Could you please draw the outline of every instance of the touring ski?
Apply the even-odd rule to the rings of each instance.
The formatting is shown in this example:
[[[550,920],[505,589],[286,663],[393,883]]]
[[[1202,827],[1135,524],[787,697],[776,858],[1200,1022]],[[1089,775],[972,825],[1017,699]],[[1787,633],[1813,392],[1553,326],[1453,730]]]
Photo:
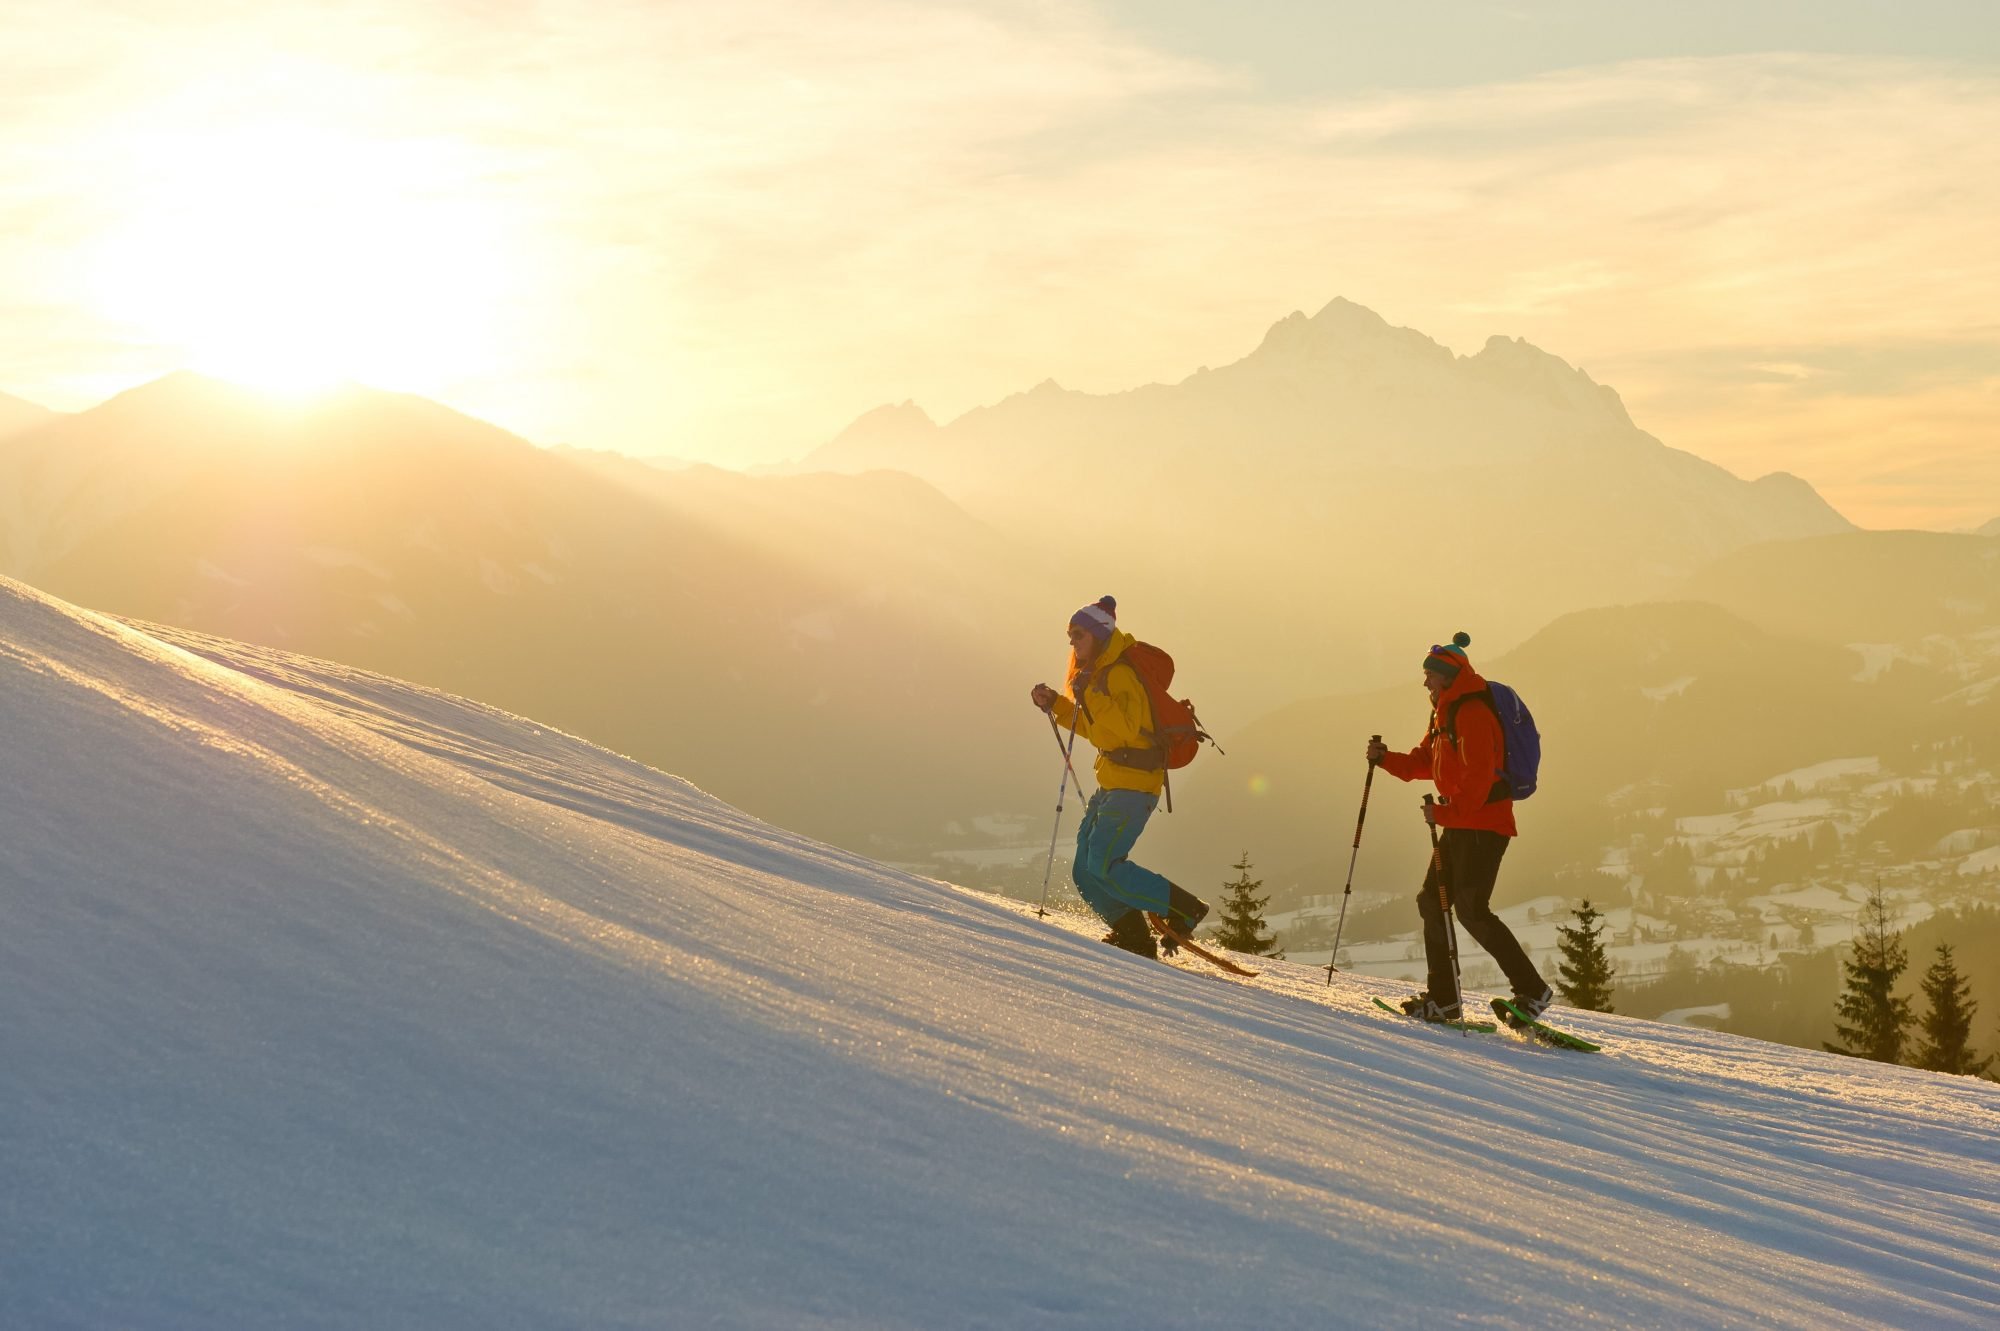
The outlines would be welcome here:
[[[1160,915],[1147,912],[1146,917],[1154,929],[1167,943],[1165,950],[1170,953],[1177,948],[1184,948],[1193,955],[1212,964],[1228,973],[1245,978],[1255,978],[1260,972],[1248,969],[1195,943]]]
[[[1511,1028],[1528,1032],[1551,1044],[1584,1052],[1601,1052],[1600,1046],[1569,1033],[1555,1029],[1528,1015],[1509,1000],[1497,998],[1490,1004],[1496,1016]]]
[[[1376,1006],[1396,1016],[1425,1025],[1434,1025],[1456,1030],[1466,1030],[1484,1033],[1494,1033],[1498,1029],[1493,1023],[1472,1021],[1448,1022],[1431,1022],[1425,1021],[1385,1002],[1378,996],[1374,996],[1373,1001]]]

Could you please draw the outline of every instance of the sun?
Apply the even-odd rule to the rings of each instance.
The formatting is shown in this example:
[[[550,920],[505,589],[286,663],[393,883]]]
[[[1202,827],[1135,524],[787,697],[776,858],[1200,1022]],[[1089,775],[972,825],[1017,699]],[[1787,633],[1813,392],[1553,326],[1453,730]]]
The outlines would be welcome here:
[[[145,179],[122,221],[100,239],[93,262],[96,305],[132,339],[171,353],[180,365],[275,393],[305,395],[346,379],[420,391],[489,366],[509,272],[502,221],[450,162],[450,145],[392,143],[298,125],[262,125],[231,131],[171,134],[147,145]]]

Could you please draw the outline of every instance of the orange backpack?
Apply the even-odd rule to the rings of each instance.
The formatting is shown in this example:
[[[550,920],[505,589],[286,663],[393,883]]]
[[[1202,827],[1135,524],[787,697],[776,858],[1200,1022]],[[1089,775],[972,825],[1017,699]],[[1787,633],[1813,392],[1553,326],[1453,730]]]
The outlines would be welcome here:
[[[1192,762],[1204,740],[1222,752],[1221,748],[1201,727],[1191,701],[1173,698],[1168,692],[1176,669],[1169,653],[1149,643],[1135,642],[1114,664],[1129,664],[1146,688],[1153,718],[1152,744],[1148,747],[1116,749],[1105,755],[1117,764],[1142,770],[1178,769]]]

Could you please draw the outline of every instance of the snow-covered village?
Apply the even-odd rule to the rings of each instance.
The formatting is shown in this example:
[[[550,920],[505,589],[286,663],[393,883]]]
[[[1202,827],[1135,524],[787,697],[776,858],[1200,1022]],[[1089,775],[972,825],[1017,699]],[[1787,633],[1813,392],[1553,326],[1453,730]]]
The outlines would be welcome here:
[[[2000,27],[1964,4],[1316,6],[870,0],[482,7],[427,0],[128,6],[17,0],[0,117],[0,931],[0,1331],[1350,1328],[2000,1328],[2000,249]]]

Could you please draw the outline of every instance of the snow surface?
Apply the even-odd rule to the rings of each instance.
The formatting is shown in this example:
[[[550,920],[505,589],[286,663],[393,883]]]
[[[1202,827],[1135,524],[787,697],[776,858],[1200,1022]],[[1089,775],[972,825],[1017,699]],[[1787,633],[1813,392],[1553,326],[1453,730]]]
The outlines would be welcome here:
[[[1875,682],[1897,661],[1917,661],[1898,644],[1850,643],[1846,647],[1861,657],[1861,667],[1850,677],[1854,682],[1866,683]]]
[[[1957,873],[1961,875],[1969,875],[2000,871],[2000,846],[1979,851],[1969,855],[1957,865]]]
[[[1680,676],[1664,685],[1640,689],[1641,693],[1650,700],[1660,701],[1683,694],[1695,681],[1695,676]]]
[[[1788,784],[1800,793],[1813,790],[1824,784],[1864,775],[1874,775],[1882,769],[1879,757],[1866,756],[1830,760],[1781,774],[1768,779],[1755,789],[1777,790]]]
[[[1661,1014],[1659,1020],[1663,1022],[1675,1024],[1688,1024],[1693,1017],[1710,1017],[1725,1020],[1730,1019],[1732,1008],[1727,1002],[1674,1009]]]
[[[1460,1037],[1380,1013],[1366,999],[1405,988],[1271,961],[1252,983],[1130,958],[1095,941],[1097,928],[889,870],[756,822],[681,781],[500,712],[334,665],[94,616],[0,581],[0,707],[10,794],[0,805],[0,1325],[27,1327],[1355,1327],[1457,1323],[1515,1326],[1993,1327],[2000,1302],[2000,1087],[1614,1016],[1556,1013],[1607,1051],[1583,1056],[1500,1035]]]

